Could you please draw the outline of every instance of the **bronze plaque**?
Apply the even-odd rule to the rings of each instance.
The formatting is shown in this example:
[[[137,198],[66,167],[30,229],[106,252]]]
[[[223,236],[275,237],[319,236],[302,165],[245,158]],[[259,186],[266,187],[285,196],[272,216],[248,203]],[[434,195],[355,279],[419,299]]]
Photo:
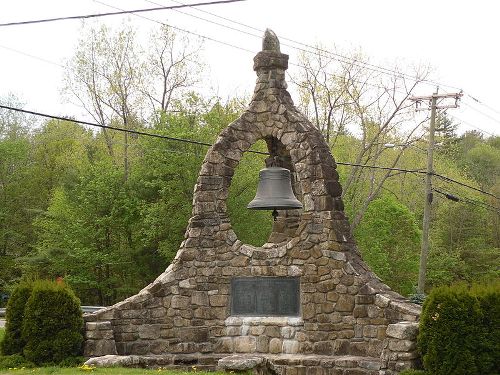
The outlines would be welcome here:
[[[231,315],[257,316],[299,316],[300,310],[300,283],[299,278],[293,277],[237,277],[232,279],[231,284]]]

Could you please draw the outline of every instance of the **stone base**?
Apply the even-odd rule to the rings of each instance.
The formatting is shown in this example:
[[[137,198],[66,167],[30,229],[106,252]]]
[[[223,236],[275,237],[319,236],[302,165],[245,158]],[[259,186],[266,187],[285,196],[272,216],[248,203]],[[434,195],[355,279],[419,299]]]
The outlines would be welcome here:
[[[179,354],[169,354],[171,355],[145,356],[134,355],[128,356],[110,355],[91,358],[84,364],[102,367],[108,367],[117,366],[147,368],[163,368],[187,370],[203,370],[207,371],[222,370],[229,372],[246,372],[251,371],[254,375],[306,375],[310,374],[319,375],[388,375],[393,373],[383,369],[380,359],[371,357],[349,356],[297,355],[293,354],[283,355],[270,355],[266,354],[258,355],[253,354],[229,355]]]
[[[195,354],[167,354],[163,355],[146,355],[148,356],[132,355],[125,356],[117,355],[109,355],[98,357],[89,358],[85,363],[86,365],[100,367],[116,367],[155,368],[163,368],[183,370],[195,370],[212,371],[216,370],[218,361],[225,355]]]
[[[264,355],[260,356],[250,355],[234,355],[227,357],[221,359],[218,363],[220,369],[228,371],[241,370],[245,371],[254,370],[254,374],[301,375],[305,375],[309,374],[320,375],[380,375],[381,367],[381,362],[379,358],[352,356],[333,356],[311,355],[300,355],[291,354],[287,355]]]

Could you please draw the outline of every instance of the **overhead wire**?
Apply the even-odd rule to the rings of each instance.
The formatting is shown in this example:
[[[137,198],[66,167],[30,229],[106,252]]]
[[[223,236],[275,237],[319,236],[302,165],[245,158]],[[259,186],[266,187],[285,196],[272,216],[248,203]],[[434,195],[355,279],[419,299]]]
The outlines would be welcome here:
[[[96,2],[114,9],[118,9],[120,11],[94,14],[83,16],[74,16],[69,18],[87,18],[102,15],[132,14],[157,23],[168,26],[180,31],[208,40],[224,45],[251,53],[256,53],[246,48],[203,35],[156,20],[136,14],[143,11],[149,11],[166,9],[170,9],[184,14],[199,19],[255,37],[261,38],[261,36],[244,31],[178,10],[178,8],[190,7],[198,11],[202,11],[213,16],[259,31],[260,29],[220,16],[196,7],[200,5],[207,5],[225,3],[246,0],[228,0],[200,3],[188,4],[177,1],[174,1],[180,5],[174,6],[162,6],[154,8],[141,9],[137,10],[126,10],[110,5],[98,0],[93,0]],[[317,51],[329,54],[348,61],[354,65],[370,66],[372,71],[374,71],[385,74],[397,75],[413,79],[418,79],[418,77],[410,76],[407,74],[383,67],[354,59],[350,57],[316,47],[284,37],[281,38]],[[0,46],[1,47],[56,65],[61,65],[39,57],[8,47]],[[365,83],[375,88],[386,89],[379,85],[368,82],[363,82],[353,79],[354,82]],[[456,87],[444,84],[428,80],[422,80],[422,82],[426,82],[452,88]],[[298,50],[309,53],[315,53],[312,51],[303,49],[292,45],[284,44],[285,45]],[[59,20],[55,18],[53,19],[30,21],[24,21],[22,23],[47,21],[52,20]],[[290,65],[296,66],[300,68],[305,68],[304,66],[290,61]],[[328,72],[327,74],[334,77],[342,78],[338,75]],[[151,4],[162,5],[149,0],[145,0]],[[396,89],[395,91],[406,95],[407,93]],[[13,24],[17,23],[10,23],[8,24],[0,24],[0,26]]]
[[[476,108],[465,102],[464,101],[464,105],[468,107],[474,111],[482,115],[499,124],[500,124],[500,119],[494,117]]]
[[[310,49],[308,50],[285,43],[280,43],[283,45],[303,52],[310,53],[321,52],[335,57],[342,62],[347,62],[359,67],[364,67],[373,71],[385,74],[394,75],[407,78],[418,81],[420,78],[409,74],[364,61],[360,61],[354,58],[337,53],[289,38],[279,35],[279,39],[288,41]],[[230,19],[205,10],[192,7],[195,10],[212,16],[259,32],[262,34],[264,30],[251,26],[247,24]],[[221,24],[217,22],[182,11],[177,11],[183,14],[203,20],[207,22],[240,32],[254,37],[261,38],[261,35],[258,35],[234,28],[230,26]],[[445,87],[456,89],[460,89],[459,88],[430,80],[425,79],[421,81],[433,85],[439,85]],[[160,5],[160,4],[151,0],[143,0],[152,4]],[[178,4],[185,4],[185,3],[175,0],[171,0]]]
[[[114,126],[106,125],[99,124],[87,121],[79,120],[69,117],[59,116],[47,114],[35,111],[27,110],[19,108],[4,105],[0,104],[0,108],[24,113],[47,118],[64,121],[67,121],[95,127],[133,134],[137,135],[148,136],[163,139],[205,146],[210,147],[213,145],[210,143],[194,140],[182,138],[168,136],[160,134],[146,132],[137,130],[122,128]],[[261,152],[259,151],[249,150],[249,152],[268,155],[268,153]]]
[[[144,0],[150,3],[155,4],[160,6],[153,8],[147,8],[131,10],[120,10],[116,12],[111,12],[83,15],[63,17],[58,17],[45,19],[15,22],[6,23],[0,24],[0,26],[9,26],[74,19],[82,19],[114,15],[133,14],[161,10],[173,10],[189,16],[199,19],[255,37],[261,36],[238,29],[201,17],[185,12],[180,11],[177,9],[189,7],[195,10],[256,31],[263,32],[263,30],[241,22],[233,20],[199,8],[197,6],[223,4],[228,3],[246,1],[244,0],[223,0],[188,4],[175,0],[171,0],[179,5],[169,6],[165,6],[150,0]],[[281,36],[282,39],[302,46],[317,51],[329,54],[341,59],[348,61],[357,66],[363,66],[374,71],[385,74],[397,75],[415,80],[420,78],[409,74],[366,62],[360,61],[351,57],[327,50],[285,37]],[[195,33],[183,29],[177,28],[182,31],[190,33],[209,40],[253,53],[253,51],[242,48],[239,46]],[[458,87],[423,78],[422,82],[455,89],[459,89]],[[471,95],[467,94],[474,101],[499,114],[500,112]],[[2,47],[53,64],[60,65],[49,61],[12,48],[2,46]],[[315,53],[312,51],[297,47],[292,45],[284,44],[292,48],[309,53]],[[500,121],[472,107],[471,108],[488,117],[494,121],[498,122]],[[93,0],[99,3],[117,9],[121,9],[99,1]],[[162,22],[144,17],[152,21],[161,23]],[[304,67],[298,64],[291,64],[300,67]],[[175,26],[170,25],[168,26],[176,28]],[[371,85],[377,87],[377,85]]]
[[[498,114],[500,114],[500,110],[496,109],[491,106],[488,105],[482,101],[475,97],[469,94],[466,95],[473,100],[473,101]]]
[[[52,119],[77,123],[90,126],[133,134],[181,142],[211,147],[211,143],[188,139],[168,136],[160,134],[152,133],[130,129],[122,128],[114,126],[104,125],[76,119],[68,117],[52,115],[39,112],[14,107],[0,104],[0,108]],[[419,169],[406,169],[402,168],[378,166],[344,162],[336,162],[336,164],[356,167],[395,171],[416,174],[427,174],[427,172]],[[491,193],[456,180],[438,173],[432,173],[432,175],[449,182],[454,183],[492,197],[496,199],[500,199],[499,197]],[[267,152],[263,152],[254,150],[250,150],[247,152],[263,155],[271,155]]]
[[[487,134],[491,136],[496,136],[495,134],[478,127],[477,126],[472,124],[469,122],[462,119],[454,114],[448,113],[446,114],[450,116],[453,118],[454,118],[459,121],[463,124],[470,127],[475,129],[485,134]]]
[[[475,200],[471,198],[463,196],[458,196],[434,187],[433,188],[432,190],[444,196],[448,199],[450,199],[454,201],[465,203],[477,206],[497,213],[498,214],[500,214],[500,209],[494,206],[487,203],[481,201]],[[454,197],[455,199],[450,198],[450,196]]]
[[[63,65],[58,63],[29,53],[10,47],[2,45],[0,45],[0,48],[2,48],[31,58],[42,61],[49,64],[61,67],[65,69],[67,68]]]
[[[482,189],[477,188],[467,184],[454,179],[435,172],[432,175],[441,179],[448,182],[454,183],[456,184],[470,189],[492,197],[500,201],[500,197],[492,193],[486,191]]]
[[[244,1],[246,0],[220,0],[217,1],[187,4],[175,1],[180,5],[170,6],[161,6],[153,8],[126,10],[99,1],[95,1],[109,7],[122,10],[114,12],[99,13],[84,15],[51,18],[35,20],[3,23],[0,26],[9,26],[58,21],[62,20],[83,19],[115,15],[132,14],[137,15],[137,13],[148,12],[160,10],[175,10],[181,8],[189,7],[194,9],[198,6],[220,4]],[[412,79],[418,82],[418,77],[413,76],[387,68],[361,61],[333,52],[329,51],[287,38],[281,37],[284,39],[303,46],[332,55],[338,58],[357,66],[369,67],[370,70],[385,74],[396,75]],[[222,41],[171,25],[166,25],[181,31],[215,42],[249,52],[253,53],[255,52],[233,44]],[[256,37],[260,38],[261,36],[250,33],[200,17],[184,12],[181,13],[224,27]],[[290,45],[284,44],[292,48],[308,53],[314,52]],[[383,88],[382,86],[366,83],[374,87]],[[154,22],[165,24],[159,21],[144,17]],[[294,63],[289,64],[304,68],[304,66]],[[422,82],[427,82],[435,84],[435,82],[427,80],[422,80]],[[161,4],[149,0],[150,3],[159,5]],[[336,77],[340,76],[330,73],[327,74]],[[453,87],[448,85],[441,84],[442,86]],[[252,29],[259,30],[257,28]]]
[[[0,23],[0,27],[15,26],[44,23],[59,21],[72,20],[96,18],[100,17],[109,16],[140,13],[164,10],[171,10],[180,8],[201,6],[223,4],[246,1],[247,0],[216,0],[208,2],[203,2],[188,4],[182,4],[171,6],[163,6],[152,8],[147,8],[128,10],[118,11],[114,12],[96,13],[84,15],[57,17],[33,20],[21,21],[14,22]]]
[[[191,31],[154,19],[140,15],[134,14],[136,16],[174,29],[194,36],[233,48],[235,48],[255,55],[258,51],[254,51],[237,45]],[[195,16],[188,13],[182,12],[184,14],[210,22],[220,26],[228,28],[260,39],[262,36],[253,34],[234,28]],[[379,89],[386,90],[386,87],[366,81],[364,82],[350,77],[351,81],[371,86]],[[94,0],[94,2],[101,4],[114,9],[123,9],[112,5],[111,5],[99,0]],[[296,67],[305,69],[307,67],[298,63],[292,62],[290,61],[288,64]],[[324,72],[329,76],[336,78],[345,78],[339,75],[329,72]],[[394,89],[394,91],[408,96],[408,93],[400,90]],[[300,50],[300,48],[286,44],[280,43],[283,45]],[[159,4],[152,1],[145,0],[153,4]],[[305,52],[312,52],[310,51],[302,50]]]
[[[402,77],[409,78],[414,80],[420,78],[409,74],[366,62],[357,60],[349,56],[346,56],[338,53],[305,43],[280,35],[280,39],[285,40],[310,49],[308,50],[285,43],[280,43],[283,45],[307,53],[316,53],[313,51],[317,51],[329,54],[341,59],[345,62],[351,62],[358,67],[360,63],[364,67],[381,73],[393,75],[398,75]],[[189,7],[198,12],[203,13],[246,28],[259,32],[260,35],[248,32],[201,17],[179,10],[175,10],[176,12],[208,22],[219,26],[255,37],[260,38],[264,30],[255,27],[217,14],[200,8],[193,7]],[[461,88],[433,80],[423,79],[422,82],[443,87],[445,87],[457,90],[461,90]],[[476,102],[497,113],[500,114],[500,111],[495,109],[469,94],[466,95]],[[161,5],[161,4],[151,0],[143,0],[149,3],[157,5]],[[170,0],[176,3],[186,5],[183,2],[176,0]],[[107,5],[101,1],[97,0],[93,0],[96,2]]]

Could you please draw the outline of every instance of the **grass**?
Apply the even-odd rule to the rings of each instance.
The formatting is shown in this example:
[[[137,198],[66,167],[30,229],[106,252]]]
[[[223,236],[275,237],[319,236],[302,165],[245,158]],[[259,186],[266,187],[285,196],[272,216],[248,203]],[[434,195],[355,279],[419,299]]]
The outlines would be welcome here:
[[[193,372],[179,371],[159,369],[148,369],[126,368],[93,368],[89,367],[71,368],[49,367],[42,367],[44,368],[24,369],[20,369],[0,370],[0,374],[17,375],[31,375],[35,374],[44,375],[64,375],[85,374],[108,375],[135,375],[144,374],[151,375],[155,374],[170,375],[181,375],[185,374],[194,375],[222,375],[225,373],[219,372],[203,372],[199,371]]]
[[[0,340],[1,342],[4,336],[5,331],[4,328],[0,328]]]

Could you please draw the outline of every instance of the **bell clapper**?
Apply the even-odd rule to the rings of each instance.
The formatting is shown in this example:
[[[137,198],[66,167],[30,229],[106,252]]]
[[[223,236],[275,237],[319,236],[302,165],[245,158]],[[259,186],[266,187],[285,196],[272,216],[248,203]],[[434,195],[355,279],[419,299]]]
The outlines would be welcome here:
[[[278,214],[278,212],[275,208],[272,213],[273,219],[275,221],[277,220]]]

